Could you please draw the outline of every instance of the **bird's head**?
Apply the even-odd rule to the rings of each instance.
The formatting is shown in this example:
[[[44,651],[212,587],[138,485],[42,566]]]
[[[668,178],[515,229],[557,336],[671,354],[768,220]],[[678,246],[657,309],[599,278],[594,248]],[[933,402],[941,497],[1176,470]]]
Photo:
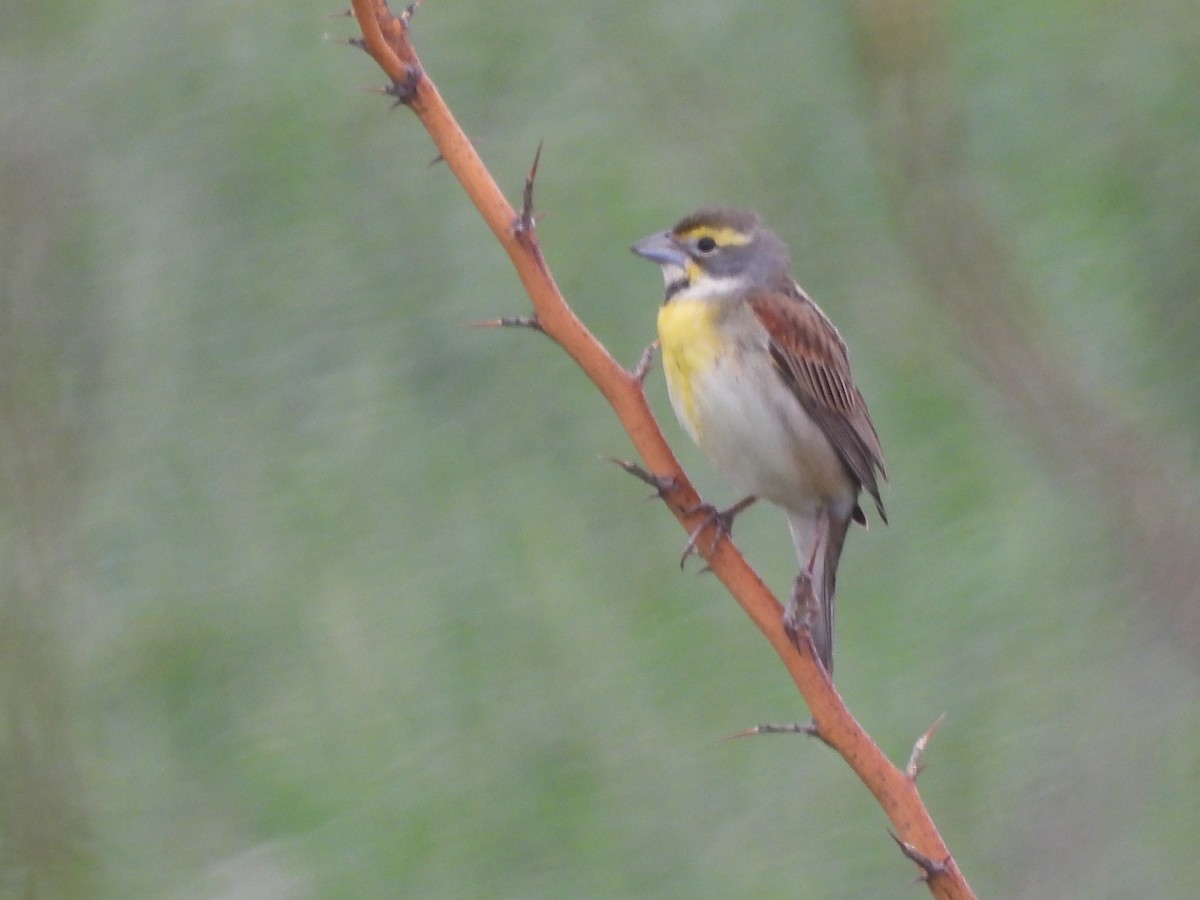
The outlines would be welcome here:
[[[631,249],[635,253],[658,264],[663,272],[667,301],[680,294],[695,298],[725,296],[750,288],[782,288],[792,283],[791,266],[785,246],[761,221],[754,212],[709,206],[681,219],[671,230],[651,235],[635,243]]]

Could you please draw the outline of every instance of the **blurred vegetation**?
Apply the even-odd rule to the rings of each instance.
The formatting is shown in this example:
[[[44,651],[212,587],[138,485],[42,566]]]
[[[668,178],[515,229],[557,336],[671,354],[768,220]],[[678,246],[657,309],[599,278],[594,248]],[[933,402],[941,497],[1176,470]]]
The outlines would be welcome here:
[[[355,89],[381,78],[364,55],[335,43],[354,29],[323,5],[52,3],[14,5],[0,40],[0,892],[4,897],[903,897],[916,891],[869,795],[821,744],[788,739],[719,740],[755,722],[805,717],[778,663],[715,581],[675,568],[683,535],[637,484],[597,458],[629,449],[611,414],[561,352],[531,334],[472,331],[465,323],[527,308],[514,276],[409,114]],[[662,2],[634,5],[428,2],[416,18],[417,47],[440,88],[512,197],[541,138],[540,237],[557,279],[578,312],[618,357],[632,363],[652,336],[658,276],[625,248],[706,201],[755,206],[791,244],[801,280],[842,328],[888,453],[890,526],[852,535],[840,578],[839,689],[894,759],[944,710],[921,786],[945,837],[980,895],[1029,898],[1192,897],[1200,880],[1200,586],[1194,581],[1200,429],[1200,35],[1189,2],[1011,4]],[[921,212],[951,177],[974,217],[939,233],[979,236],[1020,298],[946,289],[956,248],[923,241]],[[738,541],[771,584],[785,590],[793,569],[781,516],[763,508],[739,520]],[[980,340],[980,322],[998,313],[1054,363],[1025,385],[1011,345]],[[900,61],[919,58],[927,40],[936,76],[912,106]],[[717,502],[733,499],[667,420],[697,484]],[[1064,417],[1038,386],[1062,377],[1084,418]],[[670,418],[660,380],[650,378],[655,404]]]

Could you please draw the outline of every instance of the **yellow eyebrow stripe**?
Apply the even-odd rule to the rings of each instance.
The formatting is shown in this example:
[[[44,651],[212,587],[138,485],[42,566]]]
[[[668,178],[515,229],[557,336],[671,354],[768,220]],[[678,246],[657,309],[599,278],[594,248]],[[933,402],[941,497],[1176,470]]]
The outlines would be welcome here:
[[[688,229],[680,233],[680,237],[697,240],[708,236],[719,246],[738,246],[748,244],[752,236],[728,227],[715,227],[704,225],[700,225]]]

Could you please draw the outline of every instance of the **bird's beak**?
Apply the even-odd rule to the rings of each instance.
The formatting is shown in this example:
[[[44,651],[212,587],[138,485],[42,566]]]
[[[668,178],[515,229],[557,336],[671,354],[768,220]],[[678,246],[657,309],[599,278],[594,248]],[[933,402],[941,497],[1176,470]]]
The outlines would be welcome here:
[[[638,241],[631,247],[632,252],[662,266],[669,266],[685,270],[688,260],[688,256],[678,245],[669,231],[649,236]]]

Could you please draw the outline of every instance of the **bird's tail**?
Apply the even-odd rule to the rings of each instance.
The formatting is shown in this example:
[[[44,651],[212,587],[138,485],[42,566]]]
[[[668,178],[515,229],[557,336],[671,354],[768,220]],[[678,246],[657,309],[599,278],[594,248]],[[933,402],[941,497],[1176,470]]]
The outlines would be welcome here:
[[[788,514],[788,522],[800,568],[788,608],[788,614],[794,625],[803,622],[808,625],[815,649],[827,672],[832,673],[834,626],[834,601],[837,569],[852,515],[839,515],[836,510],[826,508],[817,515]],[[808,586],[804,582],[809,582],[816,601],[815,607],[809,611],[798,607],[804,605],[803,593]]]

